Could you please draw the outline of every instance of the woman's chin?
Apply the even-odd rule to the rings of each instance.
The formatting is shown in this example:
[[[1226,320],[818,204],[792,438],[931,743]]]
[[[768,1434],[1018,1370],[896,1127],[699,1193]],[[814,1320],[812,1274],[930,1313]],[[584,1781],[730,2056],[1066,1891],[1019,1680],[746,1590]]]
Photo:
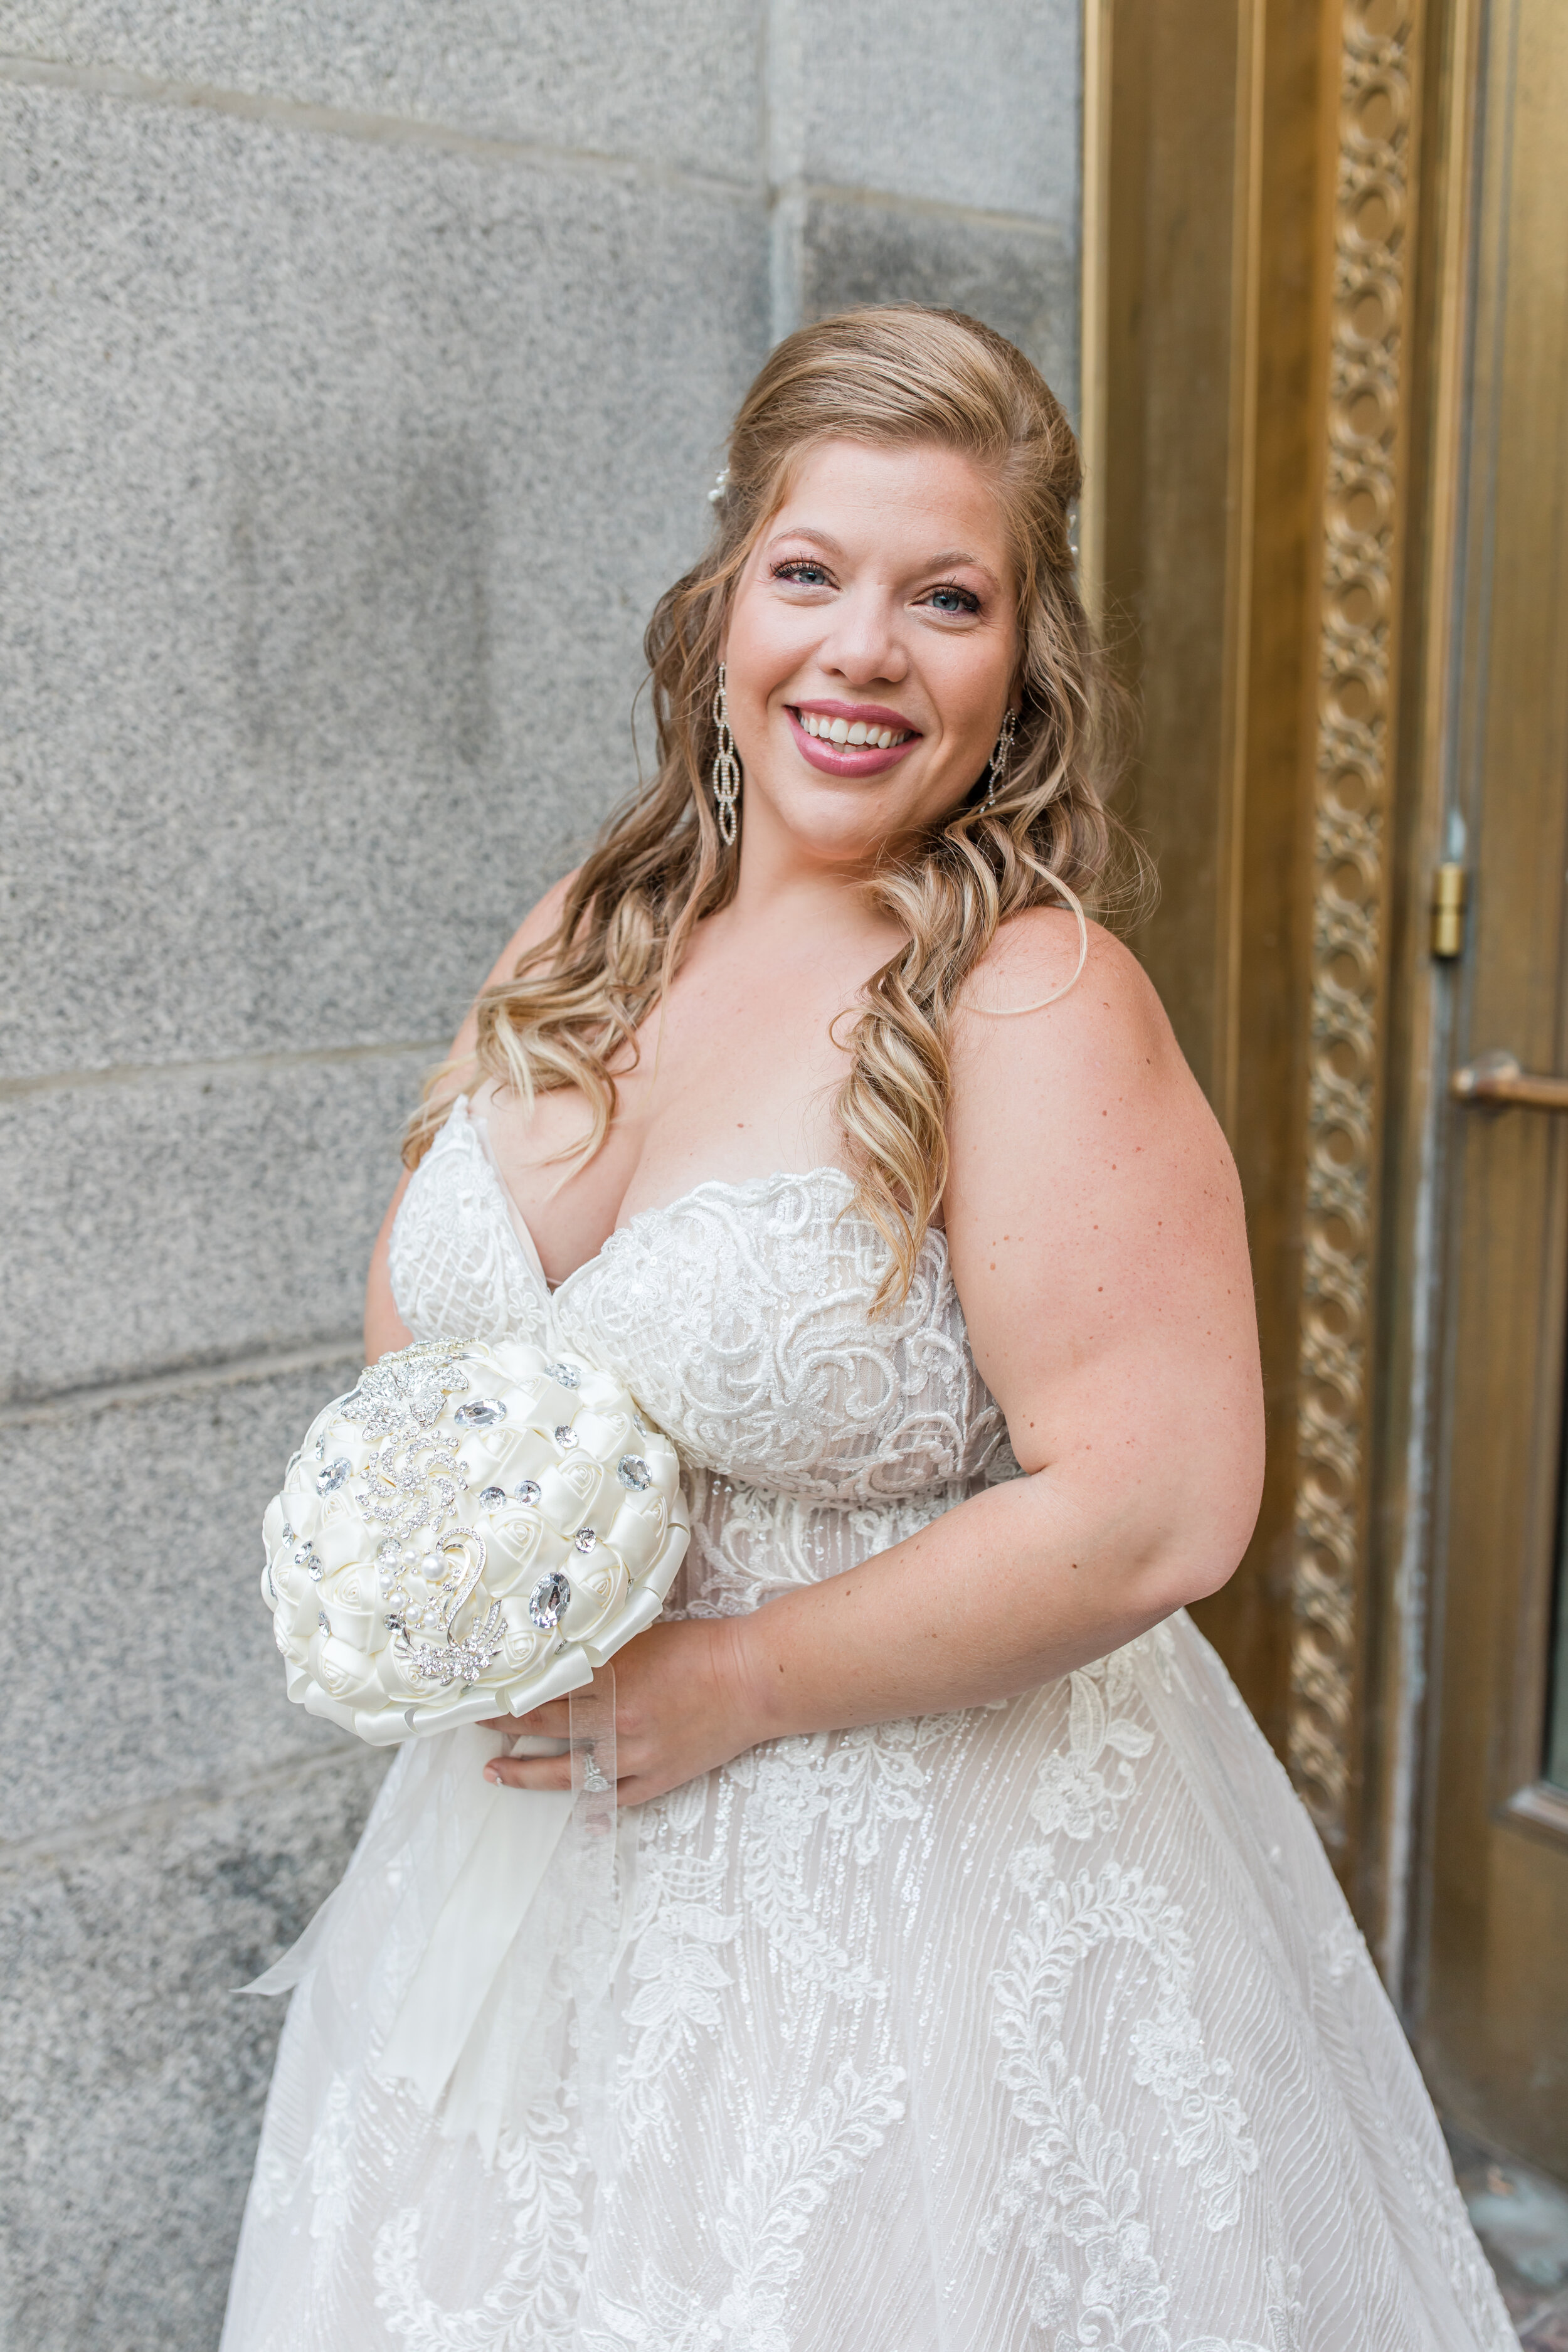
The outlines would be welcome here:
[[[813,863],[826,867],[849,869],[871,866],[887,851],[889,842],[907,828],[896,819],[856,806],[840,812],[816,809],[793,813],[783,820],[779,831],[795,852]]]
[[[922,831],[933,821],[925,795],[909,789],[900,772],[896,786],[891,776],[858,780],[816,773],[799,783],[793,779],[781,789],[763,791],[749,775],[742,792],[742,818],[751,817],[754,845],[759,835],[774,835],[826,866],[851,866],[870,865],[886,853],[890,843]]]

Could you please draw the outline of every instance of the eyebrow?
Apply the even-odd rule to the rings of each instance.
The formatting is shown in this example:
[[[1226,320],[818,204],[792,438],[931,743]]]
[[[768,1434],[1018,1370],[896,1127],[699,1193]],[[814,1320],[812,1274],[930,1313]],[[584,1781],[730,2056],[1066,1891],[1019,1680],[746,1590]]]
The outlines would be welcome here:
[[[963,550],[950,550],[936,554],[916,569],[920,572],[943,571],[963,566],[978,570],[998,589],[1000,584],[991,568],[976,556]],[[808,526],[796,526],[774,534],[766,544],[769,551],[781,541],[793,538],[805,540],[833,554],[842,556],[844,548],[832,535]]]

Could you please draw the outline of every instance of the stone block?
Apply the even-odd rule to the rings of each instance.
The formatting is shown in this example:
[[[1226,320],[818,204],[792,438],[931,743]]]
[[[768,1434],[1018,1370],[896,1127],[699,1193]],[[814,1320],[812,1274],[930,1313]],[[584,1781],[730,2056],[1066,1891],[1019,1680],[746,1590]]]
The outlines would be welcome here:
[[[489,961],[526,908],[636,780],[629,716],[647,609],[700,546],[727,419],[765,349],[766,225],[760,202],[595,173],[544,171],[54,89],[0,88],[0,503],[11,519],[0,604],[0,825],[7,847],[0,902],[0,1074],[19,1075],[448,1034]]]
[[[436,8],[409,0],[355,0],[353,6],[318,6],[310,0],[271,0],[263,7],[235,7],[230,0],[163,0],[153,8],[128,0],[26,0],[8,13],[4,46],[11,54],[131,71],[175,84],[314,104],[503,140],[544,142],[565,151],[646,159],[753,182],[761,175],[760,58],[752,0],[598,0],[591,9],[563,0],[517,0],[500,9],[484,0],[445,0]]]
[[[218,2340],[231,2263],[284,2003],[237,1992],[294,1939],[340,1876],[386,1761],[360,1748],[323,1763],[261,1780],[242,1793],[162,1809],[114,1835],[0,1864],[0,2347],[6,2352],[211,2352]]]
[[[48,1087],[0,1098],[0,1246],[6,1267],[0,1331],[0,1399],[29,1397],[254,1352],[335,1340],[357,1348],[368,1255],[399,1171],[398,1136],[437,1048],[341,1060],[223,1065]]]
[[[1077,0],[992,0],[958,16],[945,0],[858,0],[851,9],[837,0],[782,0],[772,47],[778,89],[773,100],[775,165],[814,182],[1052,221],[1076,241],[1079,184],[1080,32]]]
[[[10,1835],[47,1836],[190,1790],[217,1786],[343,1743],[342,1737],[288,1702],[269,1614],[259,1592],[261,1517],[316,1409],[352,1384],[361,1364],[358,1350],[284,1371],[94,1409],[65,1405],[9,1427],[0,1465],[0,1618],[6,1625],[13,1677],[26,1696],[0,1714],[0,1762]]]
[[[910,300],[955,308],[977,317],[1012,340],[1040,369],[1070,414],[1076,416],[1079,404],[1077,274],[1073,247],[1058,230],[986,225],[878,205],[816,199],[806,207],[802,241],[802,316],[811,320],[856,304]]]

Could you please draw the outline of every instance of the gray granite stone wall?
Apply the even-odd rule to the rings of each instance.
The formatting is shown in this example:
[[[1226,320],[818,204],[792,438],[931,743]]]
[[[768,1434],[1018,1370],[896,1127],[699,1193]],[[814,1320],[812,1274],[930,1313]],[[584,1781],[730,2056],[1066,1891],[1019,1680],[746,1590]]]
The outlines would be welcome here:
[[[699,541],[727,416],[773,335],[838,303],[907,296],[962,303],[1018,338],[1071,397],[1076,370],[1078,26],[1064,0],[994,0],[963,13],[931,0],[443,1],[10,0],[0,7],[0,1605],[7,1703],[0,1725],[0,2352],[211,2352],[279,2017],[236,1990],[292,1939],[342,1869],[381,1763],[287,1707],[257,1586],[258,1514],[312,1405],[356,1368],[361,1288],[405,1108],[507,932],[633,778],[629,713],[647,608]]]

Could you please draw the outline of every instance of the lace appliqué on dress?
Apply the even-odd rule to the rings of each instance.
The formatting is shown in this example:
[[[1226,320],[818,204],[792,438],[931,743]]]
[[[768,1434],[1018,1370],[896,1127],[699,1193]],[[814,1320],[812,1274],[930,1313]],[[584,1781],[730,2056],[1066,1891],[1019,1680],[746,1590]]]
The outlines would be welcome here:
[[[820,2090],[805,2116],[772,2126],[755,2147],[747,2147],[711,2229],[718,2258],[730,2273],[729,2285],[717,2300],[684,2288],[662,2271],[656,2251],[650,2251],[639,2309],[601,2300],[595,2317],[605,2323],[584,2331],[583,2352],[818,2352],[786,2325],[788,2291],[805,2268],[807,2232],[835,2187],[863,2164],[905,2112],[897,2093],[903,2080],[901,2070],[889,2066],[863,2078],[847,2061]]]
[[[1096,1831],[1110,1832],[1137,1790],[1132,1761],[1151,1752],[1153,1732],[1137,1715],[1132,1660],[1121,1652],[1072,1675],[1067,1747],[1041,1759],[1032,1811],[1046,1834],[1015,1853],[1011,1874],[1027,1911],[992,1980],[994,2035],[1004,2052],[999,2074],[1030,2144],[1009,2170],[990,2233],[993,2249],[1001,2247],[1007,2225],[1018,2230],[1034,2260],[1029,2308],[1037,2326],[1056,2326],[1076,2306],[1075,2340],[1169,2352],[1164,2325],[1169,2301],[1140,2210],[1141,2181],[1121,2133],[1109,2128],[1068,2057],[1079,2040],[1068,2018],[1077,1979],[1091,1956],[1105,1946],[1127,1947],[1145,1957],[1155,2004],[1126,2034],[1134,2081],[1151,2091],[1163,2110],[1176,2165],[1194,2170],[1206,2229],[1230,2229],[1239,2218],[1241,2182],[1258,2164],[1247,2118],[1229,2089],[1229,2065],[1210,2058],[1190,1999],[1194,1960],[1182,1910],[1140,1869],[1110,1861],[1067,1878],[1058,1873],[1057,1837],[1085,1843]],[[1059,2259],[1070,2247],[1081,2256],[1075,2279]]]
[[[374,2258],[377,2307],[384,2315],[388,2333],[413,2352],[575,2352],[574,2317],[587,2240],[583,2228],[582,2155],[571,2146],[567,2118],[547,2103],[538,2103],[527,2116],[522,2132],[505,2145],[500,2168],[500,2191],[510,2210],[514,2246],[497,2279],[479,2305],[463,2311],[442,2310],[421,2285],[419,2260],[422,2217],[417,2208],[405,2208],[384,2223],[374,2239]]]
[[[404,1322],[416,1339],[520,1338],[548,1345],[549,1296],[511,1225],[506,1197],[475,1119],[454,1116],[437,1135],[402,1202],[389,1243],[388,1269],[394,1301]]]

